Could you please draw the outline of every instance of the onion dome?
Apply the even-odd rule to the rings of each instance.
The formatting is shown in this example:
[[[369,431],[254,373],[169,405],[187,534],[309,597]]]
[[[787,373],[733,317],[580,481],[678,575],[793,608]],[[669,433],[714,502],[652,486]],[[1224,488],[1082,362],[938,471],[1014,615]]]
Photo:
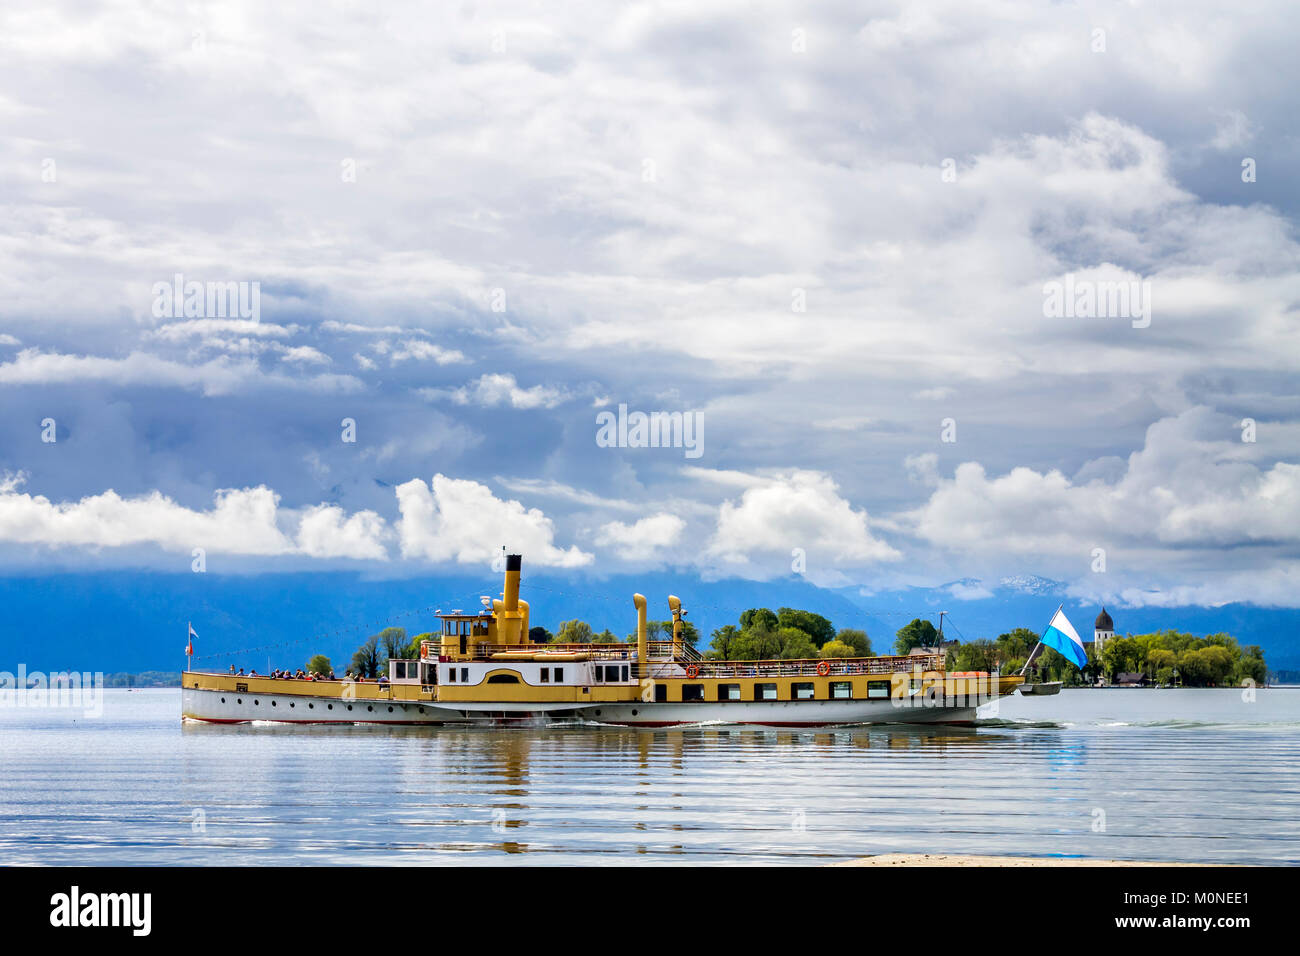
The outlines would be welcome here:
[[[1112,618],[1103,607],[1095,622],[1095,630],[1102,631],[1114,631]]]

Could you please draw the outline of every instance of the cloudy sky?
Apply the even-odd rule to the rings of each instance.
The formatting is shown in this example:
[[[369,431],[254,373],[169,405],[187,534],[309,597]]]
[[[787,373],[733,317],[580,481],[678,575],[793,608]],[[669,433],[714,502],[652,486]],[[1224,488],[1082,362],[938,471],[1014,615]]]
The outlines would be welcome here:
[[[211,572],[348,568],[401,576],[487,566],[503,544],[534,566],[580,577],[655,567],[697,577],[767,579],[800,571],[819,584],[877,589],[963,580],[975,595],[1010,575],[1039,574],[1069,583],[1077,596],[1131,604],[1300,603],[1300,278],[1296,26],[1287,4],[1109,3],[530,4],[50,3],[0,11],[0,562],[7,571],[120,568],[189,571],[199,547]],[[701,426],[699,449],[602,447],[596,415],[626,409],[684,413]],[[1048,315],[1046,288],[1124,281],[1150,297],[1147,314]],[[259,307],[231,316],[159,300],[178,275],[182,283],[244,283]]]

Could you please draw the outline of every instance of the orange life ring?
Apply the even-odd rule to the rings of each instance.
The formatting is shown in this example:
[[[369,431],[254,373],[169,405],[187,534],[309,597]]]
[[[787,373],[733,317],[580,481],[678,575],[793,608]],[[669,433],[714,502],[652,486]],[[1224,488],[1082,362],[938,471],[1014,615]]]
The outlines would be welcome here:
[[[826,660],[822,660],[817,664],[816,671],[819,676],[829,676],[831,668],[830,662]]]
[[[699,671],[698,665],[694,664],[689,664],[686,669],[686,676],[691,679],[698,677]]]
[[[420,650],[420,655],[422,659],[428,658],[428,648],[426,644],[422,643]]]

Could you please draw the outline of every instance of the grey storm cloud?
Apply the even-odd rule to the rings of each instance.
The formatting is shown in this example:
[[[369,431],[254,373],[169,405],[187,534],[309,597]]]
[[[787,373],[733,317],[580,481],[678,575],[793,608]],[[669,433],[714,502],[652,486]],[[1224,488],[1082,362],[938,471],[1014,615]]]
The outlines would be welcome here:
[[[824,583],[919,584],[1032,572],[1067,580],[1082,595],[1164,594],[1167,601],[1294,603],[1300,569],[1297,219],[1294,26],[1284,3],[1238,11],[1203,3],[977,6],[966,4],[686,4],[549,10],[508,3],[434,11],[420,3],[324,10],[314,5],[233,3],[176,14],[128,4],[51,3],[36,15],[0,12],[0,159],[7,173],[0,241],[0,559],[167,561],[198,536],[237,556],[408,566],[479,559],[509,532],[572,573],[610,561],[764,578],[789,573],[792,549],[803,549]],[[598,448],[595,413],[616,407],[701,413],[708,424],[700,462],[669,448]],[[256,283],[260,315],[158,314],[153,289],[177,276],[198,283]],[[1066,280],[1093,289],[1149,289],[1149,324],[1118,314],[1045,315],[1045,286]],[[1106,576],[1089,570],[1095,547],[1110,549]]]

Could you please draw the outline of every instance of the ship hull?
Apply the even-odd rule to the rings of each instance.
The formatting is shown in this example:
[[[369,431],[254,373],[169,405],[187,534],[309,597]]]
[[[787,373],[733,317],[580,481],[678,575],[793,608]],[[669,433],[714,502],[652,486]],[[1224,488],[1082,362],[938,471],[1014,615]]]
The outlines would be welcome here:
[[[231,691],[182,688],[182,717],[187,720],[231,724],[258,722],[305,724],[372,724],[415,725],[466,724],[478,722],[474,717],[467,717],[460,711],[437,707],[429,703],[394,700],[353,700],[335,697],[330,699],[318,695]]]
[[[578,711],[578,717],[595,722],[622,726],[665,727],[705,723],[717,723],[783,727],[815,727],[888,723],[969,724],[975,720],[976,706],[924,706],[921,700],[835,700],[661,703],[607,704]]]
[[[420,701],[350,699],[309,694],[275,693],[182,688],[182,716],[189,720],[222,724],[265,722],[292,724],[473,725],[506,726],[577,720],[609,725],[654,728],[709,723],[789,727],[815,727],[885,723],[961,724],[974,722],[976,706],[949,706],[940,701],[927,706],[923,700],[836,700],[603,704],[597,707],[530,710],[504,703],[500,711],[482,703],[467,710]]]

